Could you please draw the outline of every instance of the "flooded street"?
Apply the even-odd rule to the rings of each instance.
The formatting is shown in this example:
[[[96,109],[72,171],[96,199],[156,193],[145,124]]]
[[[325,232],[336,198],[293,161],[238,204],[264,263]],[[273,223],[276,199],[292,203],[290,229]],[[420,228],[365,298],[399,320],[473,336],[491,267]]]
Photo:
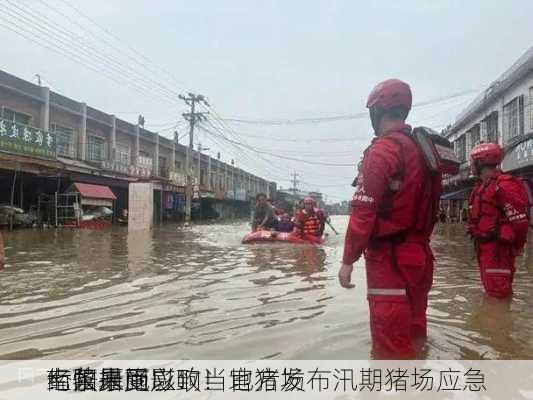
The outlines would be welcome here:
[[[337,272],[342,252],[343,236],[331,235],[324,247],[292,246],[283,244],[241,245],[240,240],[249,228],[246,222],[211,225],[197,225],[189,228],[164,225],[147,234],[128,235],[125,227],[96,231],[82,230],[16,231],[5,234],[7,266],[0,276],[0,355],[1,359],[44,358],[187,359],[364,359],[369,357],[370,344],[364,268],[360,260],[354,272],[355,290],[342,290],[337,281]],[[430,294],[428,343],[420,357],[436,359],[533,359],[533,317],[533,267],[531,249],[518,262],[514,299],[510,303],[484,299],[471,246],[461,225],[437,226],[433,247],[437,260],[433,290]],[[347,217],[333,217],[333,225],[343,233]]]

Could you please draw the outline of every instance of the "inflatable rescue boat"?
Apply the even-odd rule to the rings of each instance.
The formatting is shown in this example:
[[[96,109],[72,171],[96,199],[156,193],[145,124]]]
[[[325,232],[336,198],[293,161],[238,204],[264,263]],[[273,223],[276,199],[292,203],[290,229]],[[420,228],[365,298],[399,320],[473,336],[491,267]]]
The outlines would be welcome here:
[[[325,237],[318,237],[310,235],[306,235],[302,236],[296,233],[291,232],[291,233],[273,231],[263,230],[252,232],[245,235],[242,241],[243,244],[259,243],[276,242],[285,242],[293,244],[317,244],[315,245],[323,244],[325,240]]]

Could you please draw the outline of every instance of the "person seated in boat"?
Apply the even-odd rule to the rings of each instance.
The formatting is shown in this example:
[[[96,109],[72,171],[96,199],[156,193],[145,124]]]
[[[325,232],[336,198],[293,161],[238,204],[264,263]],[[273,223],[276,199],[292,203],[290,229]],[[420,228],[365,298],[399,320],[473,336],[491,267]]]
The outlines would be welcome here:
[[[279,217],[278,227],[278,231],[281,232],[285,232],[289,233],[293,231],[294,229],[294,223],[291,219],[289,215],[285,213]]]
[[[324,231],[326,219],[327,219],[324,212],[316,207],[316,203],[314,199],[310,197],[306,197],[303,201],[304,207],[298,214],[296,221],[296,227],[301,236],[309,235],[321,237]]]
[[[274,214],[274,208],[268,203],[267,196],[263,193],[259,193],[256,197],[256,203],[252,225],[252,229],[253,231],[266,229],[267,230],[273,229],[274,231],[277,227],[277,221]]]
[[[274,210],[275,216],[279,219],[286,213],[284,209],[280,207],[277,207],[274,203]]]

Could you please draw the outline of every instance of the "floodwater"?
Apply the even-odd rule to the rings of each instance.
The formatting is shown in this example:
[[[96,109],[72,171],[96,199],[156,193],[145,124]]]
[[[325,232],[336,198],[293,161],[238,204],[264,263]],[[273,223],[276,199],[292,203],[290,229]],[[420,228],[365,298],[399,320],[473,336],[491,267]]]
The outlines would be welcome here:
[[[338,285],[336,276],[342,252],[343,237],[331,234],[327,245],[320,247],[275,244],[241,245],[240,240],[249,228],[245,222],[210,225],[198,225],[188,228],[169,224],[154,228],[153,232],[130,235],[121,227],[100,231],[79,230],[17,231],[5,234],[7,266],[0,274],[0,359],[46,358],[63,359],[110,358],[119,359],[364,359],[370,356],[370,344],[364,268],[360,262],[354,270],[355,289],[345,290]],[[419,357],[435,359],[533,359],[533,264],[530,250],[519,261],[514,297],[511,302],[491,301],[483,296],[471,247],[460,224],[437,227],[433,242],[437,263],[429,310],[429,340]],[[344,231],[348,217],[334,217],[333,222],[340,232]]]

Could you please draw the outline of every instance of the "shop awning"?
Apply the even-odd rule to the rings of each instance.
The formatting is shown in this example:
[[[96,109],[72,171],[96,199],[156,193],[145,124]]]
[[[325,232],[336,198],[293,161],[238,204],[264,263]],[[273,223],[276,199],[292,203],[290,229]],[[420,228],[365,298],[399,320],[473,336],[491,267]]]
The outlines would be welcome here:
[[[523,168],[530,167],[533,165],[533,138],[529,137],[529,138],[515,145],[510,149],[507,150],[504,158],[502,162],[501,167],[503,171],[508,172]]]
[[[444,194],[441,196],[441,200],[465,200],[469,198],[470,193],[472,189],[470,188],[465,188],[460,190]]]
[[[63,164],[55,160],[43,159],[38,158],[6,153],[0,151],[0,161],[2,169],[19,170],[30,173],[37,174],[45,174],[58,173],[64,169]]]
[[[80,193],[81,203],[85,205],[104,206],[111,206],[113,200],[116,200],[116,197],[109,187],[105,186],[90,184],[75,182],[72,187],[71,191],[76,191]]]
[[[63,163],[68,171],[80,172],[85,173],[92,173],[95,171],[100,171],[100,168],[97,167],[79,160],[71,159],[62,157],[58,157],[58,160]]]

